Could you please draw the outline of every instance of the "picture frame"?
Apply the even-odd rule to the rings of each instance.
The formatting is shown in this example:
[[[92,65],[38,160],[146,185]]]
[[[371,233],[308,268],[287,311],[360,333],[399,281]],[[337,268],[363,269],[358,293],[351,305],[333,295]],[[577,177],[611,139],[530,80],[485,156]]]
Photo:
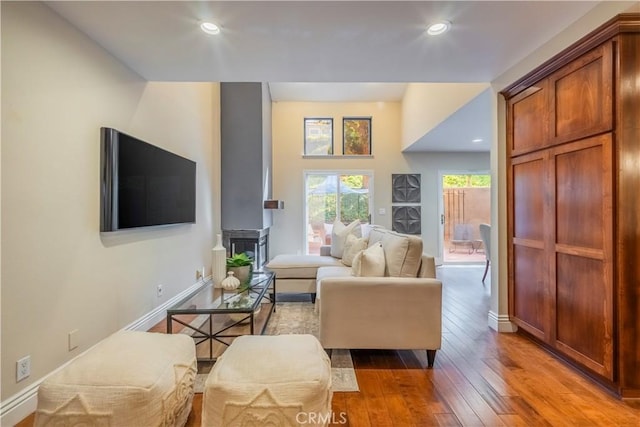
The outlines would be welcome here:
[[[304,155],[317,156],[329,156],[333,155],[333,118],[323,117],[313,117],[309,118],[304,118]]]
[[[371,140],[371,128],[372,122],[371,117],[343,117],[343,155],[371,155],[372,153]]]

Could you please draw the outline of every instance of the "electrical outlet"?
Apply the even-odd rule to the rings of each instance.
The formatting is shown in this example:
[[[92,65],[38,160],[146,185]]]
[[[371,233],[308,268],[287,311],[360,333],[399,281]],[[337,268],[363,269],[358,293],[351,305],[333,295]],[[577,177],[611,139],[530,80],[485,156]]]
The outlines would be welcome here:
[[[16,382],[20,382],[30,376],[30,356],[28,355],[16,361]]]
[[[157,298],[162,297],[163,293],[163,285],[159,284],[158,286],[157,284]]]
[[[196,270],[195,276],[196,278],[196,280],[200,280],[203,277],[202,274],[201,270]]]

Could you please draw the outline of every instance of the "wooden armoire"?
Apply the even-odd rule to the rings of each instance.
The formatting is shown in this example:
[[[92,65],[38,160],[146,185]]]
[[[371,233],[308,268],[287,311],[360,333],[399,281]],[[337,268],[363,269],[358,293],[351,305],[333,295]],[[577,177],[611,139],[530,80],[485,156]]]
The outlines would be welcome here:
[[[640,14],[622,14],[609,21],[502,91],[507,103],[508,240],[509,311],[511,320],[539,343],[624,397],[640,397]]]

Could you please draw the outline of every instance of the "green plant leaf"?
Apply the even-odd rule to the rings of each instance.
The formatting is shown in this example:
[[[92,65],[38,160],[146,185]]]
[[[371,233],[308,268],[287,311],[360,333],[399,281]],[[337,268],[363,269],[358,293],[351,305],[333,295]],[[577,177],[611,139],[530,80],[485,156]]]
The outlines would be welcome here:
[[[226,267],[238,267],[245,266],[253,264],[253,259],[243,252],[244,253],[236,254],[226,259]]]

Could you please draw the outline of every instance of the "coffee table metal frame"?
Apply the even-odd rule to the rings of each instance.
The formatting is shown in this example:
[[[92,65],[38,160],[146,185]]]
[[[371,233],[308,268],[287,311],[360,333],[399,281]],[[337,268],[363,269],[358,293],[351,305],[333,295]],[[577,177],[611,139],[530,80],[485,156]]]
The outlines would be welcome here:
[[[173,333],[173,321],[190,330],[196,346],[209,341],[209,358],[198,358],[198,362],[208,362],[217,360],[213,355],[213,341],[229,346],[234,338],[246,334],[234,332],[232,329],[240,326],[248,320],[250,325],[250,334],[255,334],[255,311],[266,297],[270,303],[269,311],[260,331],[263,335],[271,315],[276,310],[276,282],[274,273],[266,271],[267,272],[254,272],[251,282],[251,287],[246,291],[251,298],[252,303],[242,307],[233,307],[229,306],[240,294],[226,292],[219,288],[214,288],[212,283],[210,282],[167,309],[167,333]],[[237,313],[243,317],[228,323],[223,323],[219,329],[214,330],[214,316],[228,315]],[[208,316],[206,320],[198,326],[176,317],[185,315]]]

